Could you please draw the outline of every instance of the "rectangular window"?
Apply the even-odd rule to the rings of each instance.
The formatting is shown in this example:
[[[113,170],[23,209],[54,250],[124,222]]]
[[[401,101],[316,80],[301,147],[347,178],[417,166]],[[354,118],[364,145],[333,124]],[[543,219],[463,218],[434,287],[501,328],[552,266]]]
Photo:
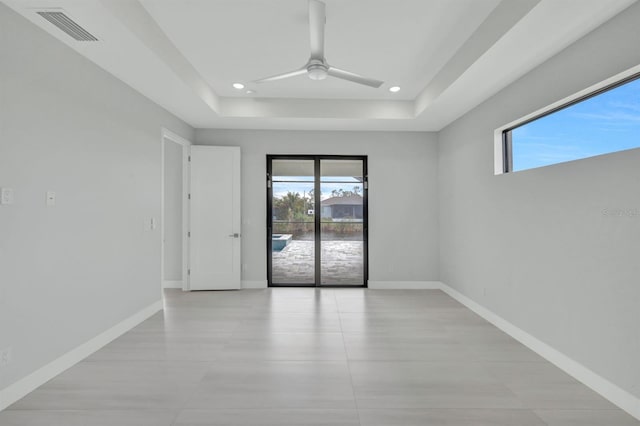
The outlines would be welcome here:
[[[586,95],[506,129],[502,133],[505,172],[519,171],[596,156],[609,153],[640,147],[640,75],[636,74],[623,80]]]

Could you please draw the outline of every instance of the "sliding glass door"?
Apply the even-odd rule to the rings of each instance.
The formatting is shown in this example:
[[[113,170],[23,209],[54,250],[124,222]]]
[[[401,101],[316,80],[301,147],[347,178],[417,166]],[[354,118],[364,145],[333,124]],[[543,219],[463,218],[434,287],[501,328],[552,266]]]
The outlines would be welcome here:
[[[367,167],[365,156],[274,156],[267,156],[267,220],[268,278],[270,286],[366,286],[367,274]]]
[[[294,284],[301,285],[315,285],[316,280],[315,261],[315,220],[314,203],[315,181],[315,164],[313,159],[273,159],[271,163],[271,174],[272,178],[269,187],[271,205],[268,211],[270,215],[269,235],[271,262],[271,282],[286,285]]]
[[[364,279],[365,205],[364,170],[363,159],[320,159],[320,232],[321,249],[320,256],[320,284],[325,285],[347,285],[362,284]]]

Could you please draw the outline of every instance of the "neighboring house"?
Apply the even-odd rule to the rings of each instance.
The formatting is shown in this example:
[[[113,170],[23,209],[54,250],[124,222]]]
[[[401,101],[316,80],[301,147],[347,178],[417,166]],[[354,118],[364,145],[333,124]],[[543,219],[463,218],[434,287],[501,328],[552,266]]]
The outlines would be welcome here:
[[[363,219],[363,198],[359,195],[349,195],[347,196],[338,196],[329,198],[325,200],[321,201],[322,213],[322,218],[331,218],[335,220],[348,219]]]

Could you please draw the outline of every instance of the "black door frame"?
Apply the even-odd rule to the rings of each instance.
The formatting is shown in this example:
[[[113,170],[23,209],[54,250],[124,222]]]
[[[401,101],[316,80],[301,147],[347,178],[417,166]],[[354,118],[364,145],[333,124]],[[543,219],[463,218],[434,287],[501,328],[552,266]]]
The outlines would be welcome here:
[[[266,156],[267,202],[267,275],[269,287],[310,287],[343,288],[367,288],[368,278],[368,167],[366,155],[273,155],[269,154]],[[354,285],[334,284],[321,284],[321,213],[318,209],[321,204],[320,183],[320,161],[326,159],[361,160],[363,165],[363,283]],[[282,284],[272,282],[272,239],[273,215],[272,160],[314,160],[314,216],[315,268],[315,283],[290,283]]]

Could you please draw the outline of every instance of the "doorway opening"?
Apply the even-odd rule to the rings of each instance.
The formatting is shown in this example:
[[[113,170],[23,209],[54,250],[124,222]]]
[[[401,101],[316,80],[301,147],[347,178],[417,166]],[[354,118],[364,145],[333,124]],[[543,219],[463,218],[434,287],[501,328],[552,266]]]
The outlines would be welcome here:
[[[161,218],[160,222],[161,230],[161,288],[169,288],[188,289],[188,252],[187,239],[188,217],[188,158],[191,142],[166,129],[162,129],[161,142]]]
[[[270,287],[287,286],[316,287],[366,287],[368,275],[368,185],[367,156],[297,155],[267,155],[267,247],[268,283]]]

